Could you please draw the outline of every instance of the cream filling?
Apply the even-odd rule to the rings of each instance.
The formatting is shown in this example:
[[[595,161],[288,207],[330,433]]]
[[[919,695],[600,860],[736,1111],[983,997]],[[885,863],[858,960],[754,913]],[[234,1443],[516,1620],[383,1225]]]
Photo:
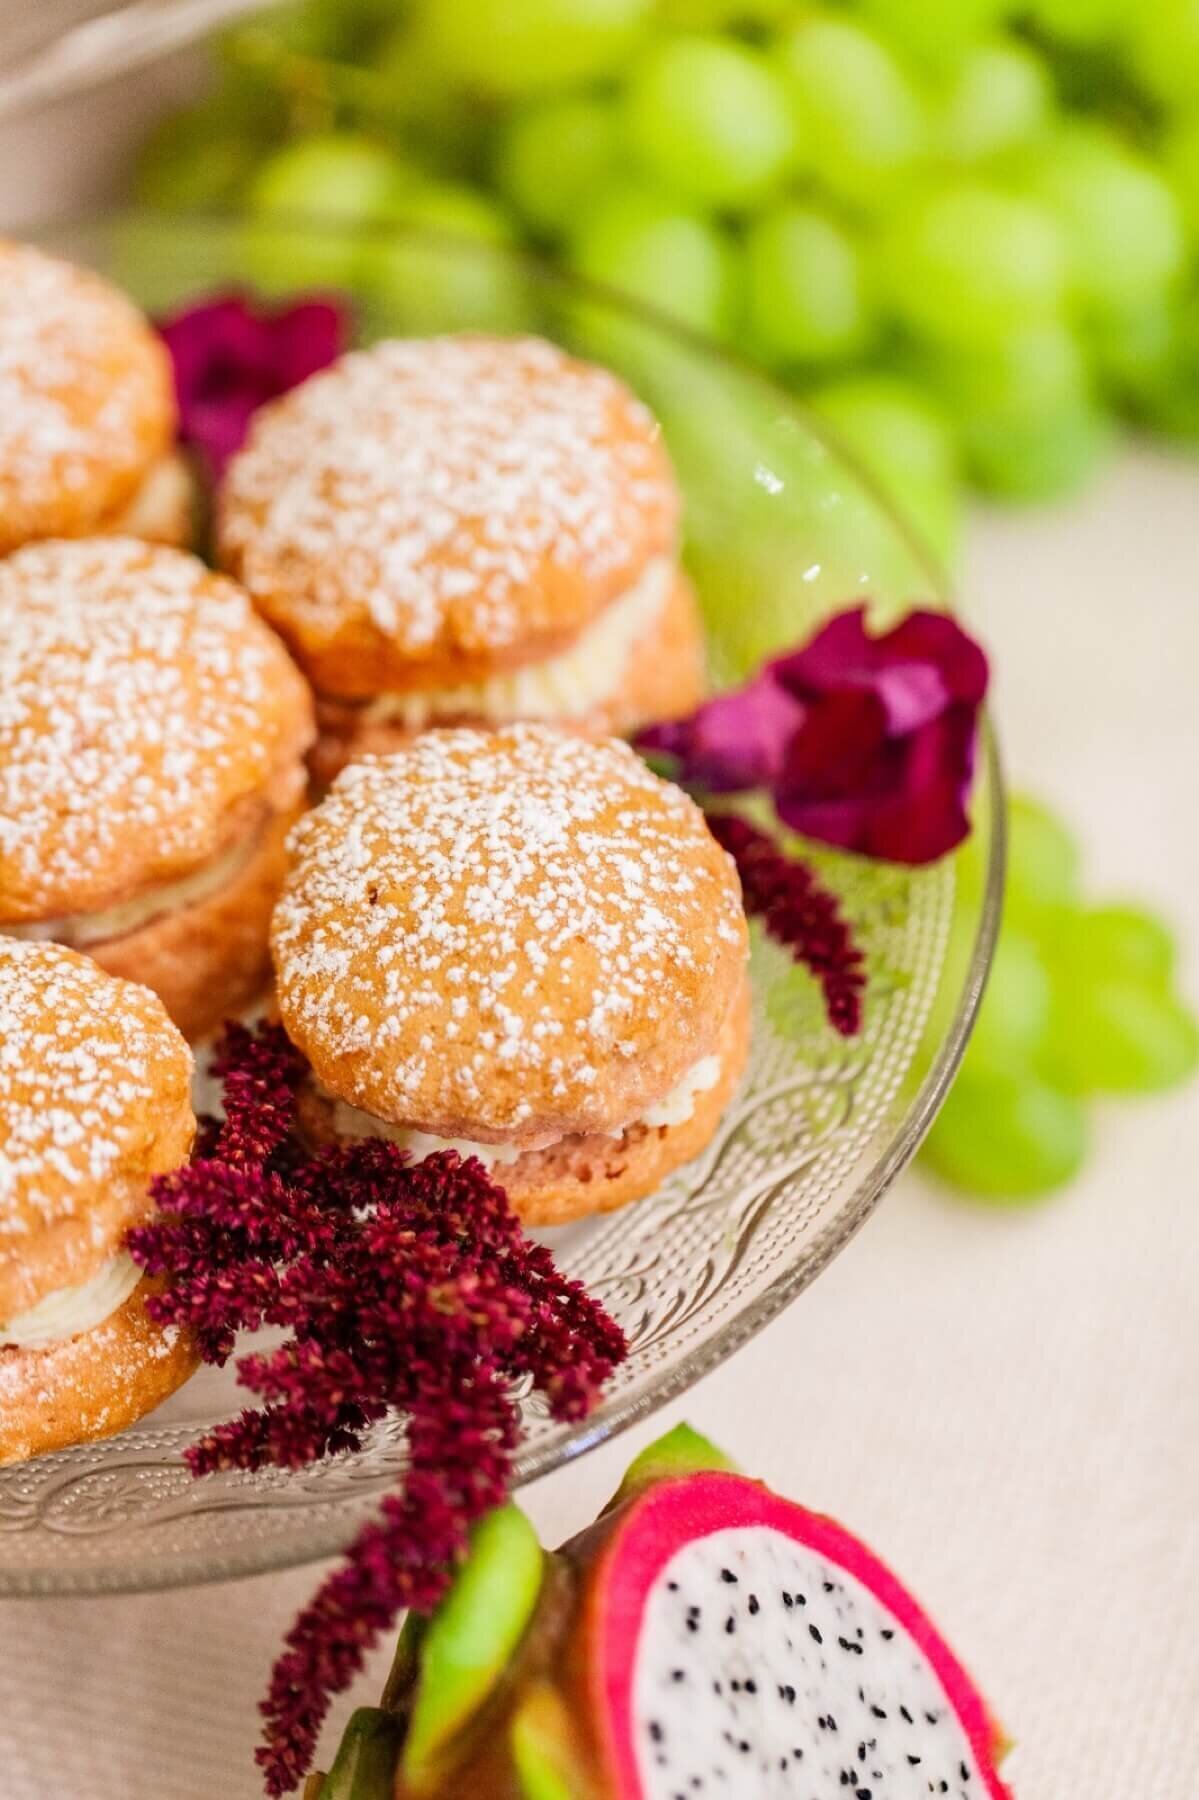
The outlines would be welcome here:
[[[56,942],[71,947],[80,947],[122,937],[166,915],[203,901],[231,881],[248,861],[258,842],[258,833],[253,832],[226,851],[178,881],[163,884],[105,910],[22,924],[0,924],[0,937]]]
[[[191,471],[183,453],[175,451],[156,460],[131,498],[120,512],[104,521],[105,534],[127,536],[182,546],[191,541],[194,486]]]
[[[88,1282],[49,1293],[28,1311],[0,1325],[0,1348],[41,1349],[64,1341],[95,1328],[114,1314],[132,1294],[142,1279],[142,1271],[127,1253],[121,1252],[108,1262]]]
[[[667,603],[674,577],[672,560],[664,557],[651,561],[638,581],[610,604],[567,648],[555,655],[520,668],[499,672],[478,683],[443,689],[382,695],[362,708],[360,716],[369,723],[397,723],[416,731],[435,718],[466,717],[495,721],[578,718],[610,699],[620,688],[634,647],[654,625]]]
[[[447,1138],[388,1123],[333,1096],[317,1084],[317,1093],[331,1104],[333,1128],[339,1137],[383,1137],[420,1159],[443,1150],[454,1150],[464,1157],[475,1156],[487,1167],[515,1162],[529,1150],[553,1146],[526,1146],[510,1143],[481,1143],[465,1139]],[[637,1123],[653,1128],[681,1126],[692,1118],[699,1095],[716,1087],[721,1075],[721,1059],[713,1053],[696,1062],[664,1098],[627,1125],[609,1133],[597,1134],[618,1137]]]

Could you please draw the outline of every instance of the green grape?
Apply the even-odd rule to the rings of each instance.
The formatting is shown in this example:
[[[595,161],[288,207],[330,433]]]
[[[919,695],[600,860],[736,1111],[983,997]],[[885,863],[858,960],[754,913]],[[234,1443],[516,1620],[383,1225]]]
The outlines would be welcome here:
[[[980,486],[1001,496],[1040,499],[1066,493],[1079,485],[1108,447],[1109,425],[1095,403],[1090,373],[1078,338],[1062,321],[1020,327],[985,348],[931,345],[917,351],[910,360],[942,400],[955,422],[964,459]]]
[[[1098,312],[1119,311],[1161,291],[1181,270],[1187,249],[1180,206],[1169,185],[1155,168],[1102,128],[1077,126],[1059,133],[1020,170],[1024,188],[1054,214],[1066,239],[1073,287],[1086,306]]]
[[[329,4],[329,0],[297,0],[298,3],[270,6],[248,23],[224,33],[217,46],[228,59],[238,61],[260,57],[265,49],[314,58],[334,58],[348,55],[354,46],[352,12],[349,7]]]
[[[910,57],[935,69],[951,66],[975,39],[994,25],[1010,8],[1005,0],[861,0],[862,10],[878,31],[899,54]]]
[[[927,149],[927,121],[916,88],[889,49],[867,29],[850,19],[814,14],[799,22],[779,43],[779,63],[795,95],[805,162],[830,194],[869,211],[885,207]]]
[[[1127,32],[1130,39],[1130,62],[1135,73],[1154,96],[1170,104],[1189,103],[1199,99],[1199,0],[1151,0],[1150,4],[1127,8]]]
[[[1162,163],[1178,197],[1191,233],[1199,235],[1199,112],[1193,112],[1174,121],[1165,138],[1162,148]]]
[[[1028,0],[1026,9],[1032,20],[1045,31],[1065,43],[1076,45],[1102,44],[1121,35],[1121,29],[1128,11],[1127,0]]]
[[[1169,338],[1155,360],[1143,368],[1125,386],[1125,398],[1132,413],[1145,425],[1188,443],[1199,440],[1199,288],[1184,295],[1171,309]]]
[[[529,323],[529,292],[521,269],[505,257],[486,253],[513,244],[515,234],[512,222],[500,204],[471,187],[447,182],[426,182],[398,196],[388,218],[397,225],[444,236],[445,243],[408,236],[401,230],[390,240],[382,230],[364,247],[356,275],[386,331],[418,335],[457,330],[520,331]]]
[[[411,171],[394,153],[368,139],[349,134],[332,133],[300,140],[278,152],[262,165],[248,193],[248,218],[242,230],[241,251],[246,274],[266,292],[347,285],[352,282],[362,247],[353,229],[385,216],[412,177]]]
[[[719,38],[695,36],[663,40],[652,46],[631,72],[623,107],[624,134],[630,154],[654,182],[692,202],[719,207],[738,206],[761,197],[780,182],[796,156],[797,140],[794,112],[786,88],[776,71],[756,51]]]
[[[637,42],[652,10],[652,0],[423,0],[419,16],[419,36],[432,64],[450,81],[502,98],[541,93],[621,70]]]
[[[1033,141],[1047,126],[1052,110],[1052,85],[1046,64],[1031,48],[1015,40],[994,37],[974,45],[957,68],[939,109],[936,136],[941,153],[951,162],[964,163],[979,161]]]
[[[1064,907],[1045,916],[1039,924],[1039,937],[1053,966],[1055,977],[1067,985],[1099,978],[1126,981],[1162,991],[1167,990],[1174,974],[1175,942],[1169,927],[1155,914],[1132,904],[1111,903],[1082,909]]]
[[[137,200],[147,206],[203,211],[228,205],[244,187],[261,155],[261,146],[250,132],[224,125],[222,112],[206,104],[167,116],[152,133],[141,150],[133,189]]]
[[[1045,909],[1077,906],[1081,871],[1081,853],[1076,839],[1058,815],[1028,794],[1015,793],[1009,798],[1007,823],[1008,833],[1007,878],[1005,894],[1005,920],[1026,924]]]
[[[659,0],[658,11],[664,24],[670,29],[689,31],[722,31],[743,28],[758,31],[781,23],[793,8],[795,0]]]
[[[994,1068],[1011,1070],[1030,1066],[1049,1033],[1052,997],[1051,979],[1040,951],[1031,937],[1005,924],[997,945],[983,999],[971,1039],[969,1052],[972,1071]]]
[[[1088,396],[1091,381],[1082,346],[1075,332],[1062,320],[1052,319],[1017,328],[987,346],[927,345],[917,347],[907,358],[914,372],[937,394],[949,414],[959,419],[980,417],[1016,422],[1034,420]]]
[[[826,420],[899,511],[943,562],[950,565],[955,558],[961,527],[961,508],[956,450],[952,432],[927,392],[897,376],[862,374],[824,386],[807,397],[817,416]]]
[[[1190,1077],[1199,1062],[1199,1030],[1194,1015],[1171,994],[1134,980],[1109,978],[1097,971],[1090,980],[1060,982],[1055,992],[1052,1022],[1043,1063],[1051,1078],[1063,1088],[1081,1094],[1096,1092],[1150,1092],[1168,1088]]]
[[[486,159],[493,122],[490,109],[480,105],[477,97],[449,82],[431,62],[430,53],[424,42],[420,18],[404,17],[383,36],[372,53],[369,80],[380,96],[371,113],[378,124],[399,133],[420,157],[444,177],[473,175]]]
[[[1108,312],[1090,322],[1086,337],[1087,349],[1099,378],[1124,402],[1136,394],[1146,382],[1152,383],[1159,371],[1166,367],[1175,346],[1178,310],[1170,295],[1154,294],[1144,301],[1117,311]]]
[[[614,190],[590,209],[571,245],[571,261],[577,270],[595,280],[605,282],[673,315],[695,329],[721,338],[728,335],[735,321],[738,303],[738,273],[736,257],[728,237],[704,219],[677,207],[672,200],[630,186]]]
[[[611,106],[597,99],[567,97],[531,103],[513,112],[501,128],[495,154],[494,173],[499,190],[534,230],[551,237],[571,229],[589,197],[608,183],[618,158],[616,120]]]
[[[879,243],[881,277],[897,311],[913,330],[938,342],[994,346],[1014,330],[1058,318],[1065,303],[1068,260],[1062,234],[1051,214],[1037,203],[978,180],[961,179],[927,189],[896,210]]]
[[[1111,449],[1114,435],[1112,419],[1092,401],[1086,399],[1065,405],[1043,418],[1032,420],[1009,420],[984,416],[963,420],[959,435],[967,467],[979,487],[998,497],[1018,501],[1043,501],[1065,497],[1083,488]]]
[[[767,363],[816,362],[853,353],[869,338],[873,323],[866,291],[861,255],[855,242],[841,226],[817,209],[790,202],[759,216],[750,226],[745,241],[747,318],[752,345]]]
[[[1086,1113],[1078,1099],[1029,1074],[985,1070],[974,1072],[969,1049],[963,1067],[925,1141],[921,1158],[942,1180],[979,1196],[998,1201],[1033,1200],[1070,1181],[1082,1166],[1089,1141]]]

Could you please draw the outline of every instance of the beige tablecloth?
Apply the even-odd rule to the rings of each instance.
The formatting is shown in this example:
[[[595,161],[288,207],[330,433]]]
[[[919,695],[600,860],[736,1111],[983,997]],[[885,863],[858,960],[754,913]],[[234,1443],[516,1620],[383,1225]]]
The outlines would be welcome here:
[[[1022,1800],[1196,1800],[1199,1790],[1199,1105],[1193,1092],[1104,1113],[1086,1177],[1054,1204],[1022,1213],[971,1208],[908,1176],[855,1243],[789,1313],[667,1415],[534,1489],[528,1500],[549,1538],[565,1536],[597,1509],[635,1447],[672,1418],[686,1415],[783,1490],[837,1514],[869,1538],[928,1602],[1018,1742],[1009,1769]],[[969,605],[996,651],[999,712],[1013,771],[1065,805],[1084,833],[1096,882],[1157,900],[1199,945],[1199,731],[1193,694],[1199,662],[1199,471],[1143,457],[1128,460],[1077,508],[978,521],[968,584]],[[252,1799],[256,1699],[283,1629],[317,1575],[304,1570],[233,1586],[117,1601],[0,1603],[0,1800]],[[373,1698],[381,1681],[382,1658],[351,1699]]]

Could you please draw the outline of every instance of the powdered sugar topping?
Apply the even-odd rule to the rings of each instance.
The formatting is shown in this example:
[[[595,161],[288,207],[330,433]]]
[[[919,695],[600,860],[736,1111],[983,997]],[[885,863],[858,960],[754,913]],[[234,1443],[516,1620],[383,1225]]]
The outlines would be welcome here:
[[[527,724],[491,735],[467,730],[429,733],[400,755],[350,765],[322,805],[292,832],[295,866],[274,919],[274,946],[284,1021],[332,1092],[385,1118],[451,1135],[596,1127],[636,1115],[641,1101],[660,1098],[719,1029],[744,958],[745,927],[736,877],[689,797],[655,777],[626,745],[591,742]]]
[[[118,538],[29,546],[0,564],[0,921],[71,912],[195,865],[218,848],[225,810],[266,781],[280,752],[276,705],[282,684],[298,681],[279,644],[255,617],[244,594],[186,554]]]
[[[24,944],[0,938],[0,1241],[28,1233],[31,1223],[84,1213],[98,1192],[153,1135],[154,1125],[138,1116],[185,1096],[191,1069],[190,1051],[149,991],[114,979],[80,955],[51,944]]]
[[[24,245],[0,242],[0,541],[7,545],[46,531],[47,517],[61,495],[77,496],[99,481],[103,498],[112,472],[138,471],[145,460],[147,420],[165,417],[169,404],[165,357],[136,358],[139,336],[151,341],[143,320],[130,301],[96,277]]]
[[[354,620],[415,658],[442,653],[484,653],[517,643],[532,630],[581,622],[628,574],[630,561],[669,549],[678,501],[655,425],[648,411],[608,372],[577,362],[541,339],[450,338],[388,341],[349,356],[258,416],[247,448],[232,464],[223,495],[222,546],[249,589],[312,647]]]

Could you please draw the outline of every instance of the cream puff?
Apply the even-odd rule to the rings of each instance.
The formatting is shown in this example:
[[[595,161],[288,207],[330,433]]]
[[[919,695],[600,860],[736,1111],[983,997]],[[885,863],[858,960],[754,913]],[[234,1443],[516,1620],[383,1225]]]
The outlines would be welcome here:
[[[655,419],[616,377],[541,340],[454,336],[385,342],[351,354],[257,413],[246,447],[231,462],[218,501],[218,554],[292,650],[317,692],[320,748],[316,771],[323,778],[363,751],[386,753],[427,725],[547,719],[602,735],[692,710],[702,689],[702,636],[694,594],[676,563],[679,494]]]
[[[627,746],[526,723],[498,730],[446,729],[421,734],[402,752],[352,763],[290,836],[291,863],[271,929],[281,1023],[312,1067],[300,1115],[310,1139],[383,1134],[419,1155],[448,1147],[486,1162],[526,1221],[555,1224],[644,1196],[710,1139],[742,1073],[748,1047],[747,931],[736,871],[688,795],[653,775]]]
[[[28,246],[0,239],[0,556],[32,540],[115,531],[177,544],[191,541],[194,493],[188,466],[175,452],[176,411],[170,362],[162,341],[132,302],[100,277]]]
[[[105,969],[153,988],[186,1035],[198,1037],[257,997],[268,975],[267,927],[284,869],[284,838],[305,797],[304,757],[313,737],[311,696],[285,650],[236,586],[187,553],[118,537],[31,544],[0,563],[0,936],[52,940],[84,949]]]
[[[191,1053],[157,998],[144,988],[113,978],[84,956],[58,945],[0,940],[0,1465],[114,1433],[154,1408],[191,1374],[198,1361],[191,1339],[176,1328],[156,1326],[145,1310],[147,1283],[122,1245],[127,1231],[152,1211],[148,1181],[186,1161],[196,1126],[190,1101]]]

